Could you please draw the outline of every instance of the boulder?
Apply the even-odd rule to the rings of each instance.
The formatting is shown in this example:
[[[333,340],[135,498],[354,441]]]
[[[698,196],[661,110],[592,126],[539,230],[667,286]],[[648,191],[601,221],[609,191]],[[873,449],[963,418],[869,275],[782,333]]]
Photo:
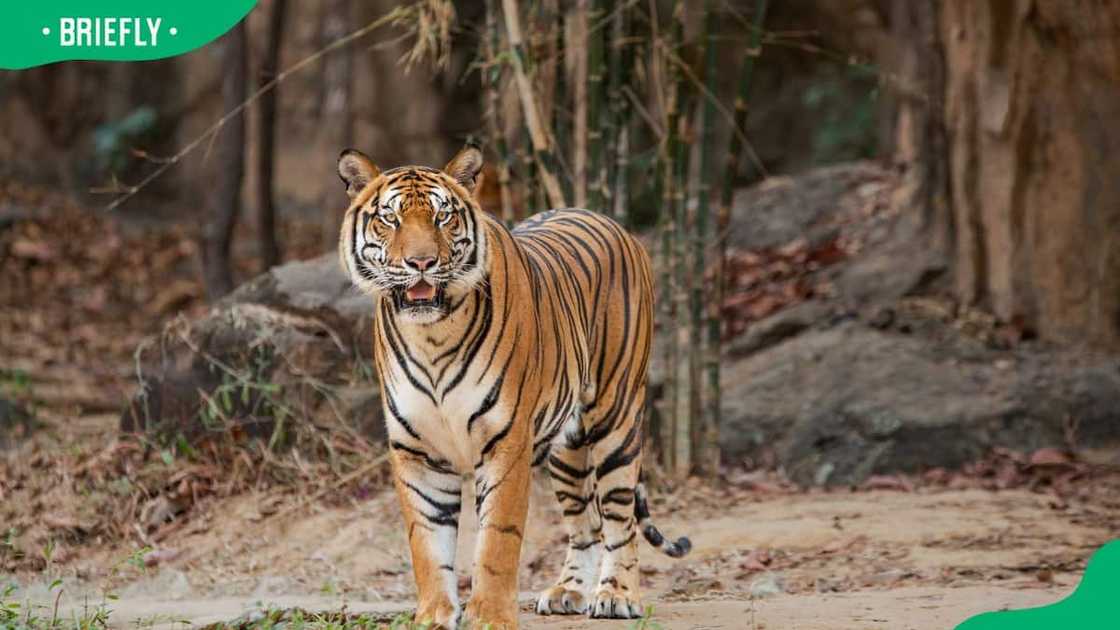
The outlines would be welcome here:
[[[728,248],[744,250],[758,250],[782,246],[798,238],[806,238],[811,244],[831,238],[837,230],[838,221],[862,213],[865,203],[881,189],[893,187],[894,179],[890,173],[874,162],[853,162],[821,167],[796,176],[771,176],[754,186],[736,191],[733,201],[732,216],[728,234]]]
[[[1108,448],[1120,444],[1120,357],[1097,355],[1022,339],[1024,332],[983,312],[963,307],[944,297],[947,266],[940,253],[929,247],[915,215],[895,203],[898,179],[874,164],[858,163],[821,168],[799,176],[772,178],[737,195],[729,241],[733,248],[761,251],[802,239],[810,243],[834,239],[844,244],[844,258],[810,273],[807,283],[827,287],[806,301],[794,302],[751,324],[724,346],[722,451],[726,460],[783,468],[792,479],[804,485],[859,484],[871,475],[956,467],[981,458],[997,447],[1027,452],[1042,448]]]
[[[377,385],[373,377],[371,327],[372,301],[356,292],[340,268],[335,254],[279,266],[249,282],[216,304],[207,315],[191,323],[180,319],[169,324],[161,335],[139,350],[139,387],[122,416],[122,430],[144,431],[166,441],[180,437],[193,441],[212,431],[239,430],[253,436],[290,439],[308,422],[322,427],[336,424],[371,439],[383,434]]]
[[[794,481],[804,485],[856,485],[874,473],[916,472],[935,467],[955,468],[983,456],[996,446],[1027,452],[1046,447],[1070,448],[1071,430],[1082,445],[1120,445],[1120,358],[1096,357],[1026,344],[1014,350],[999,351],[951,337],[944,341],[873,328],[856,320],[809,328],[727,365],[723,375],[725,401],[721,443],[728,460],[776,461]]]

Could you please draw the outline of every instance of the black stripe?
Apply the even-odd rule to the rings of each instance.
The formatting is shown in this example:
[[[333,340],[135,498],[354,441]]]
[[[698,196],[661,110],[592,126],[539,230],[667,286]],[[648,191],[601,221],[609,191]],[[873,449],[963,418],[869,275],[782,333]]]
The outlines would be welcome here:
[[[469,435],[475,421],[494,407],[503,384],[505,375],[505,367],[503,371],[484,398],[479,408],[468,418],[467,425],[467,430]],[[508,369],[508,361],[506,366]]]

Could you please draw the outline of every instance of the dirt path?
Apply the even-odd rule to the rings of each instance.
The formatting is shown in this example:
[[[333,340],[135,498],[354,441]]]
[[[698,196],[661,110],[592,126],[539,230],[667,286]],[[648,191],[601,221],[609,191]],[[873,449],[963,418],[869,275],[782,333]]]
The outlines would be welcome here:
[[[862,630],[870,628],[889,630],[947,630],[973,614],[1004,608],[1018,608],[1048,604],[1060,598],[1060,593],[1043,590],[1019,590],[997,587],[970,586],[960,588],[906,587],[897,589],[848,593],[798,595],[783,594],[756,601],[727,599],[657,604],[653,619],[665,630],[743,630],[786,629],[809,630]],[[113,603],[114,627],[181,627],[184,621],[197,626],[236,618],[255,607],[255,602],[242,598],[228,598],[171,600],[126,599]],[[590,621],[583,617],[543,617],[523,611],[520,621],[522,628],[548,630],[577,630],[591,627],[603,630],[633,629],[634,621]],[[338,609],[341,599],[318,596],[282,596],[267,600],[270,604],[286,608],[299,607],[309,610]],[[396,613],[412,610],[407,602],[387,603],[347,601],[346,606],[353,612]],[[527,607],[532,595],[526,592],[523,602]]]
[[[1120,534],[1120,504],[1094,496],[1068,501],[1029,491],[940,490],[767,494],[694,489],[662,499],[653,507],[665,532],[691,535],[695,546],[691,556],[678,562],[643,549],[643,586],[655,620],[667,629],[719,628],[944,629],[982,611],[1040,605],[1056,601],[1073,590],[1092,551]],[[231,619],[262,603],[332,610],[345,602],[351,610],[406,611],[413,596],[406,549],[393,496],[387,493],[348,506],[323,509],[311,514],[286,513],[271,496],[243,497],[218,506],[162,548],[174,558],[118,587],[112,620],[120,626],[188,620],[195,624]],[[539,490],[527,535],[522,582],[527,610],[536,590],[546,585],[562,559],[562,539],[555,510]],[[522,618],[524,628],[572,629],[590,627],[584,618],[540,618],[527,611]],[[474,524],[465,524],[460,547],[461,586],[466,592]],[[79,560],[75,570],[90,575],[113,563],[115,551]],[[631,622],[601,622],[594,628],[630,628]],[[1104,494],[1110,486],[1093,483]]]

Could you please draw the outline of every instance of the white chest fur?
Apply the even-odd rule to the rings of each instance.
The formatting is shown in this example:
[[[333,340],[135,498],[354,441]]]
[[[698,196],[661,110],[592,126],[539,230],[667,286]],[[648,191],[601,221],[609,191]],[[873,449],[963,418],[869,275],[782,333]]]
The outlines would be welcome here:
[[[489,390],[473,383],[460,385],[445,395],[438,391],[433,398],[407,381],[395,380],[396,385],[387,389],[395,404],[395,418],[387,418],[389,439],[405,442],[420,441],[429,452],[436,453],[451,464],[456,471],[464,474],[474,470],[487,436],[493,434],[493,427],[504,412],[499,403],[482,416],[473,416],[483,405]]]
[[[389,439],[414,447],[420,447],[447,462],[459,473],[473,472],[487,440],[508,421],[507,410],[493,396],[493,382],[484,376],[489,362],[478,359],[467,364],[462,358],[467,348],[458,346],[459,336],[454,331],[431,326],[421,327],[398,327],[380,368],[385,387],[387,428]]]

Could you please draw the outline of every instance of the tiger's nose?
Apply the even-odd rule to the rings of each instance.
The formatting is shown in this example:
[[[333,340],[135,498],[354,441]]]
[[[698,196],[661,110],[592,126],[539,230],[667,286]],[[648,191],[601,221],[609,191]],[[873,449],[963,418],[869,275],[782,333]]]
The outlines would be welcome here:
[[[413,256],[405,259],[406,266],[410,267],[420,272],[423,272],[431,267],[435,266],[437,259],[431,256]]]

